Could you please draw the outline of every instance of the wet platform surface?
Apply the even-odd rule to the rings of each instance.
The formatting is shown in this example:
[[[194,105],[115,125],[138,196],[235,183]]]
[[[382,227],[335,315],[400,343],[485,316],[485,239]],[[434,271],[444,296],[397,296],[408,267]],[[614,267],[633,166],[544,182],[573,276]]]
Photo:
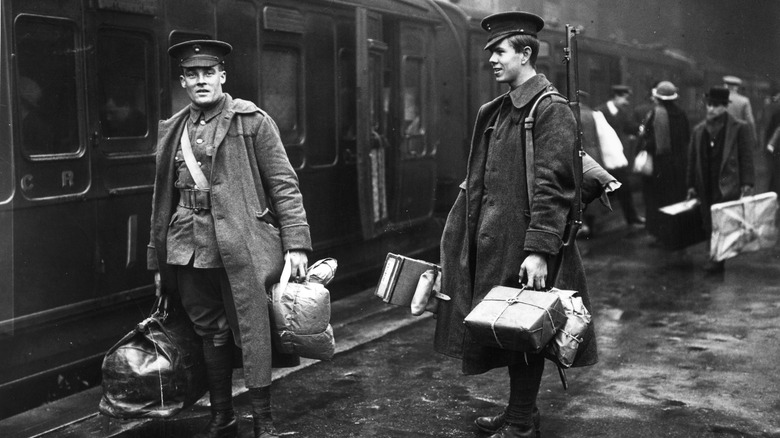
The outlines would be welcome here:
[[[780,247],[744,255],[728,261],[723,275],[708,276],[700,269],[706,257],[703,243],[683,251],[672,252],[653,245],[652,240],[642,229],[628,229],[613,220],[596,231],[595,237],[581,242],[593,304],[601,362],[592,367],[568,371],[569,389],[563,390],[554,367],[548,363],[539,399],[543,437],[780,437]],[[377,304],[369,289],[350,298],[353,307],[343,306],[333,318],[343,322],[336,331],[337,342],[354,342],[328,362],[313,362],[297,370],[277,375],[272,388],[278,430],[288,437],[481,437],[472,424],[475,417],[499,412],[508,397],[506,371],[498,369],[480,376],[462,376],[459,361],[433,352],[432,343],[435,321],[430,317],[414,318],[404,309]],[[95,415],[42,436],[73,437],[190,437],[208,421],[208,407],[201,404],[168,421],[122,422]],[[242,417],[241,437],[252,436],[247,395],[240,393],[235,404]],[[365,331],[376,331],[373,336],[362,337]]]

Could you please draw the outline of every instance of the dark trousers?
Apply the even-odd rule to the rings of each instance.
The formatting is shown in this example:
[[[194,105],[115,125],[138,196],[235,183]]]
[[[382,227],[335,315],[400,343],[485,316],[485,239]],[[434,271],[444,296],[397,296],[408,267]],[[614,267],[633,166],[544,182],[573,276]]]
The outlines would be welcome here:
[[[191,263],[187,266],[176,266],[176,273],[182,305],[193,324],[195,332],[205,339],[213,339],[214,345],[218,346],[227,344],[232,333],[231,327],[237,327],[237,318],[227,275],[224,268],[212,268],[206,269],[194,268]],[[240,346],[239,336],[234,336],[236,344]]]
[[[510,396],[508,405],[506,411],[506,421],[511,423],[528,425],[533,424],[533,413],[541,383],[545,362],[543,355],[533,354],[527,354],[524,361],[515,364],[509,365],[508,369],[510,378]]]
[[[639,222],[638,218],[639,216],[633,201],[633,190],[631,180],[632,176],[628,166],[622,168],[609,170],[610,173],[623,185],[616,191],[614,195],[618,200],[625,219],[628,224],[637,223]]]

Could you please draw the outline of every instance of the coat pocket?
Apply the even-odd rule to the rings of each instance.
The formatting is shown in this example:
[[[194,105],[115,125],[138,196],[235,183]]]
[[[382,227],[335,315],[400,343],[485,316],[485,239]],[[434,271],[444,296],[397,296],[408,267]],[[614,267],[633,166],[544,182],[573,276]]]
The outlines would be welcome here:
[[[266,208],[261,211],[255,211],[255,215],[257,219],[267,224],[276,229],[280,228],[278,221],[273,213],[269,208]]]
[[[169,228],[175,224],[178,220],[179,219],[179,215],[178,211],[175,211],[171,217],[171,218],[168,225]]]

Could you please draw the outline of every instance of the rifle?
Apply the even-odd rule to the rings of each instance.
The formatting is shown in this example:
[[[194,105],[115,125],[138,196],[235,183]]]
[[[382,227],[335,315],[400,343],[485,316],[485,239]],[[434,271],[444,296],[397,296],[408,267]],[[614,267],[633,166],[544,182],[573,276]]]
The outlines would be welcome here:
[[[584,153],[582,146],[582,140],[583,134],[580,113],[579,85],[577,42],[576,37],[577,31],[573,26],[565,24],[567,45],[564,50],[566,67],[567,85],[567,91],[566,95],[571,109],[575,117],[576,123],[576,140],[573,155],[573,167],[575,178],[575,203],[568,233],[564,240],[564,246],[569,246],[574,243],[578,232],[582,224],[582,215],[583,211],[581,191],[583,168],[582,160]]]

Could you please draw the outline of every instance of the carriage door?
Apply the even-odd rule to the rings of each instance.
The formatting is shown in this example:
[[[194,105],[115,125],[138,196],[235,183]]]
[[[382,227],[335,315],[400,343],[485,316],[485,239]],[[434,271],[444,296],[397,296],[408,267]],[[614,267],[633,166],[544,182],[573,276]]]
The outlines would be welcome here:
[[[357,115],[356,128],[358,179],[362,230],[365,238],[370,238],[382,233],[389,219],[388,209],[386,159],[388,144],[388,116],[390,96],[385,90],[384,78],[385,62],[388,46],[383,40],[382,17],[363,8],[356,8],[356,75],[357,91],[356,95]]]
[[[399,23],[399,83],[398,109],[396,113],[397,133],[395,137],[398,145],[392,157],[393,182],[391,221],[400,224],[407,224],[430,217],[433,210],[436,181],[436,145],[430,142],[433,117],[432,105],[435,100],[431,94],[430,80],[431,76],[430,67],[432,57],[428,56],[428,46],[433,37],[425,27],[403,23]]]
[[[160,12],[157,2],[97,2],[90,15],[88,32],[94,36],[94,44],[88,58],[89,102],[89,123],[95,179],[95,192],[98,196],[98,244],[100,283],[101,292],[109,294],[141,286],[148,282],[145,259],[151,196],[155,172],[154,152],[159,116],[159,85],[154,28],[156,14]]]

